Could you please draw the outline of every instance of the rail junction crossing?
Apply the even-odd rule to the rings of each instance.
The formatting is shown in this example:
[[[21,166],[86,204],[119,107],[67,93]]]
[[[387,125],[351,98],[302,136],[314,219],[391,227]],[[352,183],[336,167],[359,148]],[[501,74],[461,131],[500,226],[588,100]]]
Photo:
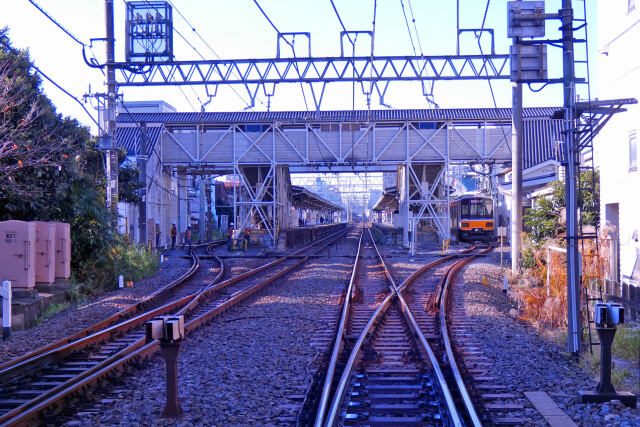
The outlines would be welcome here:
[[[427,220],[443,239],[448,237],[448,167],[454,162],[510,162],[513,172],[511,230],[512,269],[518,269],[521,241],[523,136],[530,131],[529,149],[534,152],[555,141],[563,141],[561,160],[566,165],[568,262],[569,350],[575,353],[579,347],[578,325],[579,301],[578,241],[584,237],[578,227],[577,189],[581,152],[591,149],[592,139],[604,123],[629,100],[591,102],[587,50],[586,4],[574,10],[572,0],[563,0],[561,10],[548,14],[542,1],[508,1],[508,35],[513,41],[509,55],[495,53],[493,29],[483,28],[461,28],[457,19],[455,55],[375,56],[375,11],[372,31],[348,31],[337,13],[344,31],[340,32],[340,57],[312,57],[310,33],[282,33],[256,1],[258,8],[276,32],[277,58],[182,61],[174,61],[172,9],[168,2],[127,2],[127,61],[116,63],[114,54],[113,1],[106,0],[107,62],[101,65],[86,61],[89,66],[106,68],[107,86],[104,148],[118,148],[115,116],[118,87],[138,86],[205,85],[210,96],[215,96],[219,85],[243,85],[254,104],[260,88],[269,99],[275,93],[276,85],[288,83],[309,84],[316,111],[292,113],[231,113],[217,116],[207,113],[155,118],[154,127],[164,126],[160,138],[161,162],[192,174],[199,168],[241,177],[241,196],[234,186],[234,225],[243,227],[255,219],[264,226],[275,245],[278,229],[286,224],[280,212],[287,210],[286,189],[289,166],[314,170],[342,168],[349,171],[398,170],[397,196],[403,221],[403,242],[407,245],[410,223]],[[361,85],[369,107],[375,90],[382,105],[390,82],[421,81],[424,96],[433,101],[428,83],[439,80],[511,80],[513,88],[513,110],[488,109],[479,114],[467,110],[330,112],[320,110],[326,85],[337,81]],[[546,142],[538,138],[545,134],[525,116],[522,106],[522,85],[535,82],[563,84],[564,107],[545,116],[531,115],[547,125]],[[561,77],[549,77],[547,70],[547,46],[562,47],[563,70]],[[109,157],[109,203],[114,210],[117,204],[117,166],[112,152]],[[461,55],[460,36],[468,32],[476,36],[480,54]],[[370,56],[355,56],[357,35],[370,36],[371,50]],[[561,21],[561,39],[543,39],[547,20]],[[295,55],[295,37],[307,39],[306,57]],[[587,89],[587,103],[577,104],[577,89],[582,83]],[[291,46],[292,57],[284,58],[280,46]],[[483,52],[482,37],[490,40],[490,53]],[[585,47],[577,62],[575,45]],[[351,46],[353,55],[345,54]]]

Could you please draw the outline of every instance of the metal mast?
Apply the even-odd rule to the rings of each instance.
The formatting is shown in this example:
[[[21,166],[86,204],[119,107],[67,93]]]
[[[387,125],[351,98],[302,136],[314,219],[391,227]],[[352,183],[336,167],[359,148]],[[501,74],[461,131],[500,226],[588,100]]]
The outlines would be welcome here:
[[[579,149],[576,144],[575,131],[576,112],[575,97],[574,43],[573,36],[573,12],[571,0],[563,0],[561,13],[563,45],[563,74],[566,150],[566,207],[567,271],[568,330],[567,350],[571,353],[577,353],[580,349],[580,290],[578,236],[577,194],[577,167],[579,163]]]
[[[114,221],[117,226],[118,180],[118,158],[115,137],[115,128],[116,84],[114,62],[115,62],[114,51],[115,38],[114,37],[114,15],[113,0],[105,0],[106,36],[106,54],[107,60],[106,67],[107,89],[107,118],[105,131],[111,142],[111,149],[106,151],[107,189],[107,205],[111,210],[114,215]]]

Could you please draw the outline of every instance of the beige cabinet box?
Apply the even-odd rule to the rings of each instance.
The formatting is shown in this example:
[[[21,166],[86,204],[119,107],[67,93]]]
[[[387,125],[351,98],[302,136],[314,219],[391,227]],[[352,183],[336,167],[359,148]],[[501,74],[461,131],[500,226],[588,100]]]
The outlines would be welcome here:
[[[36,227],[35,242],[36,251],[35,268],[35,281],[41,283],[53,283],[55,279],[55,249],[54,249],[56,230],[55,225],[49,222],[45,222],[33,221]]]
[[[58,222],[51,222],[55,227],[55,278],[61,278],[68,279],[70,275],[71,247],[70,224]]]
[[[32,289],[35,285],[35,255],[36,225],[32,223],[14,220],[0,222],[0,280],[7,280],[11,281],[12,288]]]

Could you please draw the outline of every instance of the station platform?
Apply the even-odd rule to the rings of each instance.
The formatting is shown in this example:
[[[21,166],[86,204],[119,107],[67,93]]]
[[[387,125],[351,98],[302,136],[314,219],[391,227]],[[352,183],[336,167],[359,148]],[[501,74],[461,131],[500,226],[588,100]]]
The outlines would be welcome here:
[[[383,223],[372,223],[372,232],[373,236],[378,242],[382,244],[395,245],[402,245],[403,241],[403,231],[401,227],[396,227],[391,224]]]
[[[336,224],[321,224],[280,230],[277,247],[281,249],[290,249],[303,246],[324,237],[337,232],[347,226],[346,222]]]
[[[372,232],[376,240],[383,244],[392,245],[403,245],[403,231],[402,227],[396,227],[391,224],[385,223],[372,223]],[[438,236],[437,230],[428,228],[430,229],[421,229],[417,231],[416,242],[418,248],[430,248],[435,245],[439,245],[442,243]]]

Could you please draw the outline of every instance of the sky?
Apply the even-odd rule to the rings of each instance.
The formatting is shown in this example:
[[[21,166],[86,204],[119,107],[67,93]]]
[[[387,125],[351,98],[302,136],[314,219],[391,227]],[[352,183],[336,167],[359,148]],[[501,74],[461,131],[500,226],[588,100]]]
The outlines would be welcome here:
[[[276,57],[276,32],[252,0],[174,0],[174,27],[206,59],[263,58]],[[51,22],[27,0],[4,1],[0,27],[9,26],[9,35],[14,47],[28,49],[35,64],[54,80],[81,101],[85,94],[105,91],[103,73],[84,64],[81,46]],[[456,54],[456,2],[452,0],[376,0],[375,55],[390,55],[426,55]],[[311,32],[311,56],[340,56],[339,33],[342,29],[329,0],[257,0],[280,32]],[[87,53],[103,63],[105,47],[102,41],[91,41],[105,36],[104,0],[33,0],[80,41],[94,47]],[[487,81],[440,81],[435,83],[434,96],[440,108],[493,107],[494,103]],[[210,99],[202,86],[182,87],[119,88],[125,101],[164,100],[181,111],[198,111]],[[347,30],[372,30],[374,0],[333,0]],[[338,83],[326,86],[322,109],[366,108],[366,98],[357,84],[354,95],[351,83]],[[304,97],[300,84],[278,85],[269,105],[272,110],[301,110],[314,108],[309,88],[304,88]],[[394,108],[429,108],[419,83],[396,83],[389,86],[385,102]],[[496,53],[507,53],[511,40],[506,37],[506,0],[494,0],[489,2],[485,28],[494,28]],[[217,93],[205,107],[206,111],[240,111],[247,107],[248,96],[243,86],[221,86]],[[74,117],[97,133],[97,128],[78,104],[45,80],[42,86],[61,114]],[[524,106],[557,106],[562,104],[562,89],[560,85],[550,85],[535,93],[524,87]],[[482,0],[460,0],[460,27],[476,28],[481,27],[487,2]],[[115,0],[116,61],[124,61],[124,0]],[[587,0],[592,82],[596,71],[596,0]],[[496,105],[508,108],[511,104],[511,86],[509,80],[492,82]],[[174,56],[180,60],[201,58],[178,34],[174,34]],[[549,77],[561,77],[561,49],[549,47]],[[477,41],[468,33],[461,41],[461,54],[479,54]],[[370,39],[362,35],[356,43],[356,54],[370,55]],[[559,38],[559,21],[549,21],[546,38]],[[259,95],[253,111],[267,110],[267,96]],[[306,41],[297,38],[296,56],[306,56]],[[546,2],[546,13],[557,11],[561,0],[550,0]],[[370,108],[383,109],[375,97]],[[97,118],[93,103],[85,107]],[[482,39],[484,49],[488,52],[489,40]],[[574,1],[574,8],[582,7],[583,1]],[[592,97],[596,97],[596,85],[592,86]],[[283,49],[284,55],[291,55],[291,50]],[[584,57],[584,48],[575,48]],[[403,7],[407,16],[408,26],[403,14]],[[579,68],[576,74],[585,74]]]

